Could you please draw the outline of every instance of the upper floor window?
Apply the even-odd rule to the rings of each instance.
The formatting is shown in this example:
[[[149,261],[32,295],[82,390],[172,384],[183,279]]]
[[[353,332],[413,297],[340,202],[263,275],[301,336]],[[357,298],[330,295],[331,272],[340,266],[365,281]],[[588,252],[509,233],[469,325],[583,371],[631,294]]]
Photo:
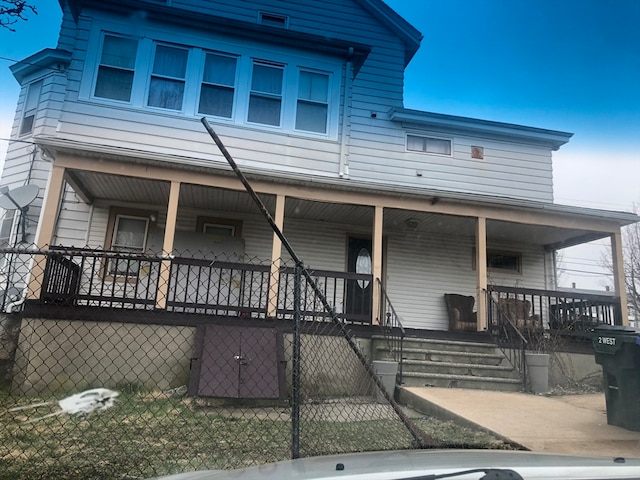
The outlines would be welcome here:
[[[407,150],[442,155],[451,155],[451,140],[431,137],[412,135],[407,135]]]
[[[260,44],[251,45],[224,38],[218,41],[208,41],[207,46],[186,46],[171,34],[171,42],[152,38],[153,32],[141,31],[138,39],[97,31],[92,36],[89,50],[94,48],[100,52],[96,58],[88,57],[87,64],[95,70],[80,85],[79,97],[84,100],[117,101],[138,109],[151,108],[173,114],[199,116],[205,115],[214,119],[260,128],[279,129],[286,132],[336,139],[338,135],[341,75],[343,66],[340,60],[319,54],[306,53],[303,57],[289,51],[272,51]]]
[[[201,87],[198,112],[204,114],[227,118],[231,118],[233,113],[237,62],[237,58],[225,55],[211,53],[207,53],[205,57],[203,80]]]
[[[324,74],[306,71],[300,71],[299,78],[298,96],[295,129],[300,130],[322,133],[326,133],[327,129],[328,101],[328,95],[329,79],[328,75]]]
[[[38,80],[38,81],[31,83],[28,88],[23,110],[23,115],[20,130],[20,135],[28,134],[32,132],[34,124],[43,83],[42,80]]]
[[[254,63],[253,66],[250,97],[249,100],[248,117],[247,118],[249,122],[276,126],[280,126],[281,120],[282,95],[283,79],[283,66],[278,66],[259,63]]]
[[[105,34],[95,87],[94,96],[99,97],[128,102],[131,100],[131,95],[133,84],[138,42],[136,39],[114,36]]]
[[[148,105],[161,108],[176,110],[182,110],[183,100],[185,88],[188,53],[187,49],[174,47],[165,45],[157,45],[156,47],[154,60],[149,89]]]

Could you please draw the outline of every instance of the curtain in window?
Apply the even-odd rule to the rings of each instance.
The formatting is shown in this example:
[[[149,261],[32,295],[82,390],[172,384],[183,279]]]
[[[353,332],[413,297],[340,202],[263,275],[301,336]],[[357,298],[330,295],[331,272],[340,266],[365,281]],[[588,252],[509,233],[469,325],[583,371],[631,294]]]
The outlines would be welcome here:
[[[105,36],[99,69],[94,93],[96,97],[106,98],[124,101],[130,101],[132,87],[134,75],[135,61],[137,49],[137,40],[133,39],[111,36]]]
[[[279,126],[280,124],[281,102],[283,75],[283,68],[259,64],[254,64],[253,69],[251,92],[249,103],[248,121],[256,123]]]
[[[148,105],[163,108],[177,110],[181,110],[184,93],[186,68],[188,55],[188,51],[184,49],[161,45],[157,45],[149,92]]]
[[[236,58],[212,54],[207,54],[205,62],[205,67],[199,105],[199,113],[231,118],[233,109],[234,88],[236,71]]]
[[[116,232],[113,243],[113,246],[128,250],[133,250],[142,251],[144,247],[145,238],[147,227],[147,223],[146,219],[119,217],[116,226]]]

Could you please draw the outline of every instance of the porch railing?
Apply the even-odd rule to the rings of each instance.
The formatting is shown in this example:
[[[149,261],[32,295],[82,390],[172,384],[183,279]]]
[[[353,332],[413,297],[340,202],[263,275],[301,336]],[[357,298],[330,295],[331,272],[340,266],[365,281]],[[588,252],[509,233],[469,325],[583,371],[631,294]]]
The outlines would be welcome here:
[[[511,365],[519,374],[526,389],[527,384],[527,371],[525,357],[525,352],[528,346],[528,342],[509,314],[503,309],[498,299],[489,291],[487,296],[488,300],[487,304],[488,308],[488,322],[489,332],[500,349]]]
[[[506,301],[519,301],[520,316],[519,320],[532,323],[537,322],[545,329],[561,332],[567,335],[589,338],[594,329],[601,325],[622,325],[622,316],[619,297],[611,295],[587,294],[583,293],[551,290],[545,290],[498,286],[493,285],[488,287],[489,298],[504,305]]]
[[[40,302],[84,306],[129,309],[156,310],[159,290],[167,290],[166,310],[172,312],[247,317],[267,315],[270,298],[270,265],[181,257],[165,257],[88,249],[55,248],[31,253],[45,257],[43,282],[40,293]],[[328,302],[334,306],[338,317],[349,323],[371,324],[371,316],[362,305],[346,302],[347,292],[352,282],[373,283],[373,275],[323,270],[315,270],[310,272]],[[293,318],[294,312],[293,298],[294,268],[280,267],[277,288],[277,304],[276,317],[281,318]],[[330,317],[310,287],[302,285],[302,316],[329,321]],[[170,262],[168,284],[162,285],[162,262]]]
[[[375,278],[379,288],[381,301],[380,301],[379,324],[381,330],[395,361],[398,362],[398,371],[397,382],[402,385],[403,365],[403,346],[405,334],[405,330],[396,311],[389,298],[379,278]]]

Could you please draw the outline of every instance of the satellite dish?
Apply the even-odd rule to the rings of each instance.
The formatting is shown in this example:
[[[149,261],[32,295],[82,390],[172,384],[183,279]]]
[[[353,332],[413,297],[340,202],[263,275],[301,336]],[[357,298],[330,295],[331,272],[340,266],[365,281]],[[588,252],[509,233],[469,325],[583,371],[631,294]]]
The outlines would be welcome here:
[[[0,189],[0,207],[6,210],[18,209],[22,210],[33,202],[36,198],[39,192],[39,187],[36,185],[29,184],[10,191],[7,189]]]

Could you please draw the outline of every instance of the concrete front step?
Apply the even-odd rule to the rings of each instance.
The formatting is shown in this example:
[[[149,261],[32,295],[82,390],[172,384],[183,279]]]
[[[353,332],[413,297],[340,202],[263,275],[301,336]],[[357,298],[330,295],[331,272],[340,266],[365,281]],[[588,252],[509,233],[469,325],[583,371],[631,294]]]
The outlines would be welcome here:
[[[501,354],[495,353],[480,353],[450,350],[429,350],[403,347],[403,358],[407,360],[429,361],[436,362],[456,363],[486,365],[499,366],[505,361],[505,357]],[[376,349],[376,358],[383,359],[383,357],[387,359],[392,358],[388,348],[379,345]]]
[[[406,337],[403,343],[405,348],[433,350],[448,351],[446,350],[491,354],[496,352],[496,345],[492,343],[474,342],[467,342],[451,340],[433,339],[423,339],[408,337]]]
[[[438,339],[405,338],[402,351],[403,363],[402,386],[430,386],[452,388],[462,388],[507,391],[520,391],[524,388],[519,374],[515,371],[495,344],[489,343],[457,341]],[[373,356],[379,360],[392,360],[393,355],[383,337],[373,338]]]
[[[519,379],[519,377],[510,365],[482,365],[470,363],[455,363],[435,361],[429,361],[411,360],[405,359],[403,362],[403,371],[415,373],[428,373],[458,375],[465,375],[477,377],[495,377],[502,378]]]
[[[402,386],[429,387],[475,389],[505,391],[523,391],[522,380],[518,379],[463,375],[457,375],[430,373],[417,373],[403,370]]]

